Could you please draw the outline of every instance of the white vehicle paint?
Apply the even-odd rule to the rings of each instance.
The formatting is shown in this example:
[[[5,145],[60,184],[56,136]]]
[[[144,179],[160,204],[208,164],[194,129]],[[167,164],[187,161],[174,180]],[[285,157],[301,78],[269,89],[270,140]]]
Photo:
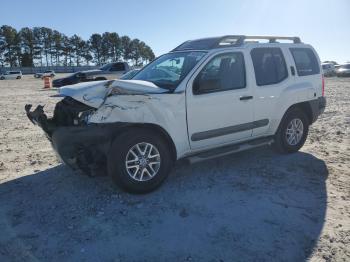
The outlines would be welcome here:
[[[314,49],[309,45],[301,43],[299,38],[227,36],[229,37],[203,39],[186,42],[167,54],[160,57],[144,68],[131,80],[117,80],[90,82],[64,87],[59,90],[59,95],[69,97],[92,108],[84,118],[87,125],[104,126],[118,124],[126,124],[129,128],[133,126],[156,127],[165,132],[168,142],[167,147],[173,145],[176,159],[200,154],[202,158],[208,158],[207,150],[215,149],[213,156],[246,149],[262,144],[271,143],[272,139],[285,139],[291,143],[288,150],[298,150],[306,140],[308,124],[312,124],[323,111],[325,106],[324,89],[319,59]],[[268,39],[271,43],[244,42],[248,38]],[[293,40],[295,43],[276,43],[277,38]],[[296,121],[284,124],[293,114]],[[279,135],[281,127],[286,128],[286,134]],[[144,175],[143,170],[142,175],[135,180],[142,181]],[[230,146],[245,143],[245,146]],[[199,43],[202,49],[195,48]],[[203,41],[208,45],[203,48]],[[141,160],[145,163],[146,159]]]
[[[20,71],[6,71],[6,72],[0,75],[0,80],[4,80],[17,79],[21,79],[22,77],[22,72]]]

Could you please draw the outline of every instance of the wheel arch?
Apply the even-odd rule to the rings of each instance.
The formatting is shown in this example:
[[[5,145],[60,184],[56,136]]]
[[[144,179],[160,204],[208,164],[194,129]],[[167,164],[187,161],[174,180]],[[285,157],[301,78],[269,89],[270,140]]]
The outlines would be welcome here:
[[[293,105],[288,108],[284,115],[289,111],[293,109],[298,109],[302,111],[306,115],[310,125],[314,122],[314,119],[312,107],[309,101],[304,101],[306,102],[301,102]]]
[[[158,125],[150,123],[130,123],[123,127],[124,130],[120,130],[120,134],[122,132],[127,132],[127,130],[134,129],[145,129],[150,130],[159,134],[167,143],[170,149],[170,151],[172,158],[173,161],[176,161],[177,157],[177,152],[175,144],[173,140],[169,134],[165,129]]]
[[[290,110],[298,109],[302,111],[306,116],[310,125],[316,120],[314,117],[312,106],[310,102],[311,101],[305,101],[303,102],[297,103],[290,106],[284,113],[281,119],[275,132],[276,133],[277,133],[284,119],[288,112],[292,111]]]

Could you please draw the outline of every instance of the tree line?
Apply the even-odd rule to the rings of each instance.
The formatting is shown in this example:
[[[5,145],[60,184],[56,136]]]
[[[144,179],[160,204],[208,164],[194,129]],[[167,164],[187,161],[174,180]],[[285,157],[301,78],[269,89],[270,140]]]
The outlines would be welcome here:
[[[77,66],[94,64],[99,65],[122,60],[131,62],[135,65],[140,65],[153,60],[155,56],[151,48],[142,41],[138,39],[131,39],[127,36],[120,36],[114,32],[106,32],[102,34],[93,33],[87,41],[75,34],[69,37],[55,30],[45,27],[33,27],[35,28],[24,27],[18,31],[14,28],[7,25],[0,26],[0,65],[14,67],[18,66],[22,67],[45,66]]]

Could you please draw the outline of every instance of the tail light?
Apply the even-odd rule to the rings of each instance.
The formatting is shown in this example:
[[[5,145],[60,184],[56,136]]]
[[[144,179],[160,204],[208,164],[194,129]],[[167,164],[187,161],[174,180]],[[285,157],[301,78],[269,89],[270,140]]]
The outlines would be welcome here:
[[[326,95],[325,94],[325,84],[324,77],[322,74],[322,96]]]

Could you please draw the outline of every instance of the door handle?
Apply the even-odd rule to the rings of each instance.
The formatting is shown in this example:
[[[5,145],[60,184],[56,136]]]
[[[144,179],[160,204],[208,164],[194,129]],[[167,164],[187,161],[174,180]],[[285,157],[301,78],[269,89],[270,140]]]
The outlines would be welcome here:
[[[253,99],[253,96],[242,96],[241,95],[240,100],[246,100]]]

